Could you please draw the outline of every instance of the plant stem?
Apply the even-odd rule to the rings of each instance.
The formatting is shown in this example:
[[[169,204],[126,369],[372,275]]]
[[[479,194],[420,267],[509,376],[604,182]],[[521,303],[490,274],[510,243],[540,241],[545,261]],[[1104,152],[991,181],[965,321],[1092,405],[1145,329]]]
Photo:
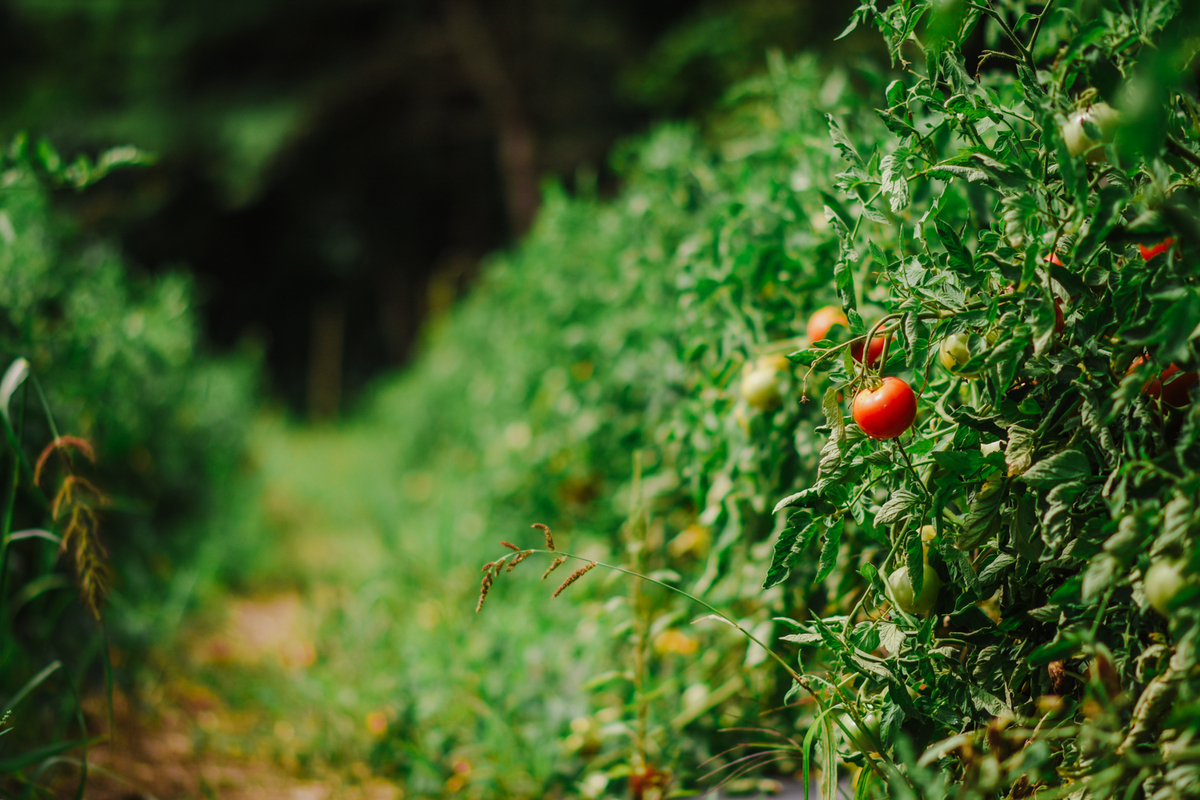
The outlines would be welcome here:
[[[902,444],[901,440],[898,436],[894,441],[896,446],[913,475],[915,481],[927,497],[932,497],[931,493],[921,480],[914,466]]]

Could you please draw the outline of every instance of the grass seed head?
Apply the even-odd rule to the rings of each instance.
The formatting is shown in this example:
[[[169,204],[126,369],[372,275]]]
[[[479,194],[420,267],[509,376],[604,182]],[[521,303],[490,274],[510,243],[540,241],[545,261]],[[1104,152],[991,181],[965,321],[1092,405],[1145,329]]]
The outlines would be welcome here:
[[[551,596],[556,598],[568,587],[588,572],[597,566],[597,562],[589,562],[589,563],[577,570],[569,576],[563,582]]]
[[[566,562],[567,558],[563,556],[558,556],[551,564],[544,573],[541,580],[544,580],[561,565]]]
[[[549,527],[541,523],[536,523],[531,526],[544,532],[546,546],[549,550],[554,551],[555,547],[551,531]]]

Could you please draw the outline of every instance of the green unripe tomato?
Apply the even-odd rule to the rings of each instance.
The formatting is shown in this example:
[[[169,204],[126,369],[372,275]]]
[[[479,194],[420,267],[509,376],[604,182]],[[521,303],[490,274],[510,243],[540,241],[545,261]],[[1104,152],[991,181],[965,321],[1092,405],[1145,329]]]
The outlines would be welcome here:
[[[742,398],[751,406],[760,410],[766,410],[778,404],[782,398],[783,384],[783,373],[790,368],[790,363],[786,357],[778,355],[761,357],[751,364],[747,364],[744,370],[740,391]]]
[[[743,376],[740,389],[741,396],[749,405],[758,409],[768,409],[778,404],[781,399],[781,391],[779,374],[772,370],[757,369]]]
[[[880,738],[880,725],[877,716],[872,712],[863,717],[864,725],[861,729],[848,714],[841,715],[841,721],[845,728],[844,732],[849,732],[848,741],[850,745],[864,752],[878,752],[877,742]]]
[[[960,373],[959,369],[970,360],[972,354],[969,346],[970,336],[965,331],[951,335],[943,339],[939,345],[939,361],[943,367],[952,373],[967,378],[979,377],[977,373],[969,374]]]
[[[941,582],[935,569],[926,562],[923,569],[923,583],[921,593],[915,597],[907,566],[903,566],[891,573],[888,580],[890,598],[898,608],[908,614],[927,615],[935,606]]]
[[[1181,565],[1177,562],[1162,560],[1154,562],[1146,572],[1143,580],[1144,584],[1144,591],[1148,602],[1154,609],[1164,616],[1169,616],[1169,610],[1171,602],[1185,584],[1187,578],[1182,574]]]
[[[1101,143],[1111,141],[1120,122],[1120,117],[1117,111],[1106,103],[1101,102],[1073,113],[1069,117],[1067,123],[1062,126],[1061,132],[1069,153],[1073,156],[1085,155],[1087,161],[1095,163],[1106,159]],[[1085,122],[1095,125],[1101,135],[1101,141],[1090,139],[1083,126]]]

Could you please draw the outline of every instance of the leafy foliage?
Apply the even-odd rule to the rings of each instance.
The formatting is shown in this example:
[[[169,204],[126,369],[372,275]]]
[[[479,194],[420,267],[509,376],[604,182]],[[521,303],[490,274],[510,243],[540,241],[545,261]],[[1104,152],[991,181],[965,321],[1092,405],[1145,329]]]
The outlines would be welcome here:
[[[1106,6],[1094,19],[1059,7],[1026,14],[1018,7],[900,1],[881,13],[864,4],[855,20],[877,23],[903,73],[886,88],[879,116],[893,136],[880,138],[863,119],[829,120],[845,165],[834,181],[841,195],[833,213],[842,241],[840,257],[858,285],[875,278],[900,344],[882,371],[905,376],[922,395],[923,412],[909,435],[884,445],[865,439],[834,402],[826,406],[829,446],[814,485],[782,501],[791,523],[781,536],[769,583],[810,545],[814,524],[837,530],[823,544],[844,549],[831,573],[843,594],[859,598],[851,614],[794,622],[802,631],[831,632],[806,666],[828,670],[825,703],[882,718],[880,756],[853,754],[850,761],[867,764],[889,796],[1026,796],[1038,788],[1098,797],[1123,795],[1130,785],[1153,797],[1182,796],[1200,770],[1191,750],[1195,701],[1196,586],[1184,583],[1163,615],[1147,606],[1144,577],[1153,562],[1182,559],[1184,574],[1196,573],[1197,407],[1188,393],[1175,400],[1143,389],[1167,365],[1196,370],[1196,207],[1195,97],[1161,63],[1184,63],[1195,54],[1168,26],[1194,25],[1174,3],[1147,4],[1131,14]],[[926,620],[888,610],[879,573],[906,566],[919,593],[920,527],[935,530],[928,558],[943,580],[936,608]],[[1084,134],[1105,156],[1085,160],[1065,143],[1072,110],[1111,99],[1122,116],[1114,136],[1087,124]],[[973,356],[953,372],[939,366],[934,345],[960,332],[969,334]],[[958,45],[979,31],[988,47],[976,76],[970,76]],[[851,394],[871,375],[834,368],[834,384]],[[1136,248],[1171,236],[1177,245],[1146,261]],[[855,293],[840,295],[852,315]]]
[[[0,158],[0,350],[8,368],[0,388],[5,435],[3,528],[0,540],[0,607],[3,708],[8,734],[0,742],[0,771],[29,793],[62,753],[78,748],[89,735],[83,730],[78,698],[107,664],[107,636],[96,625],[109,601],[119,607],[116,642],[136,648],[171,609],[162,601],[169,593],[186,605],[188,588],[163,572],[172,560],[196,558],[193,535],[223,521],[211,512],[215,481],[236,469],[253,392],[249,360],[218,362],[198,354],[188,281],[177,274],[150,281],[130,276],[111,248],[79,239],[49,205],[52,186],[84,187],[114,168],[144,163],[148,157],[133,148],[116,148],[92,160],[64,161],[49,144],[18,136]],[[195,592],[196,574],[184,578]],[[202,579],[211,583],[218,566]]]
[[[647,442],[662,442],[662,472],[681,476],[699,523],[714,532],[714,547],[695,572],[658,553],[705,600],[783,608],[805,666],[793,689],[815,700],[818,715],[797,720],[808,733],[796,757],[818,755],[828,775],[836,755],[863,768],[860,796],[1118,795],[1131,788],[1157,798],[1187,794],[1194,785],[1196,596],[1197,407],[1188,388],[1200,361],[1196,352],[1196,101],[1177,68],[1194,58],[1193,21],[1174,3],[1024,9],[962,3],[899,2],[882,11],[864,4],[851,24],[876,23],[900,72],[889,80],[867,72],[875,114],[829,92],[821,103],[775,72],[743,88],[722,139],[724,160],[689,157],[685,197],[700,198],[696,225],[661,260],[675,269],[681,309],[672,332],[685,389],[660,423],[650,407]],[[920,413],[910,433],[883,443],[866,438],[841,404],[880,373],[903,376],[920,395]],[[880,368],[861,369],[844,339],[796,350],[797,315],[836,298],[860,343],[870,329],[897,337]],[[741,365],[790,344],[799,371],[779,378],[790,387],[780,408],[759,413],[736,400]],[[904,567],[919,596],[927,561],[941,583],[933,613],[921,619],[892,606],[886,577]],[[1180,564],[1180,588],[1156,610],[1147,603],[1149,567],[1163,561]],[[1090,148],[1077,149],[1073,113],[1109,101],[1121,114],[1114,130],[1076,121]],[[751,599],[743,574],[766,558],[761,542],[771,543],[765,590]],[[828,146],[814,143],[821,104],[841,171],[822,161]],[[967,359],[944,367],[941,344],[964,333]],[[986,47],[973,75],[960,48],[975,37]],[[877,743],[850,732],[868,717],[881,721]],[[788,522],[773,532],[767,504],[779,497]],[[1187,375],[1178,395],[1167,395],[1169,365]],[[824,398],[818,405],[797,403],[802,385]],[[757,141],[739,126],[757,111]],[[1138,248],[1172,239],[1147,261]]]

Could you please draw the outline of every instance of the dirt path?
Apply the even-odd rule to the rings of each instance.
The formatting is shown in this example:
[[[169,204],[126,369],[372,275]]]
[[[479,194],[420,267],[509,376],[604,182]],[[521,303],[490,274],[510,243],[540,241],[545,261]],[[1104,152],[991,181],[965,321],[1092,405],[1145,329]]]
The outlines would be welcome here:
[[[193,637],[187,652],[165,655],[159,679],[140,689],[136,699],[116,691],[113,700],[114,731],[110,739],[88,751],[90,769],[86,800],[341,800],[401,800],[403,789],[373,775],[365,764],[355,763],[341,769],[299,764],[287,747],[296,734],[287,722],[277,722],[263,735],[264,711],[246,703],[237,705],[207,685],[187,676],[212,668],[304,670],[315,659],[314,620],[299,594],[288,593],[259,598],[231,600],[224,614]],[[94,730],[109,730],[106,698],[93,696],[85,705]],[[77,777],[63,774],[56,787],[61,798],[73,797]]]

